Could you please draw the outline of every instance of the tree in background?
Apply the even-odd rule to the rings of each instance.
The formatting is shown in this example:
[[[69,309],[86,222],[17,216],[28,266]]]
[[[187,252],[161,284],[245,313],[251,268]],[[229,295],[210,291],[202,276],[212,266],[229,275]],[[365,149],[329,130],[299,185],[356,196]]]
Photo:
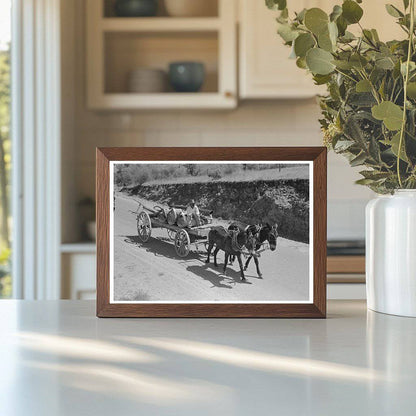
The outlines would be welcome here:
[[[0,50],[0,283],[0,297],[7,297],[11,294],[10,271],[9,263],[10,253],[9,213],[9,183],[11,163],[11,157],[10,152],[11,148],[10,135],[10,47],[4,50]]]
[[[9,230],[9,190],[10,156],[10,52],[8,48],[7,50],[0,50],[0,187],[1,209],[1,218],[0,222],[2,243],[8,248],[10,247]]]

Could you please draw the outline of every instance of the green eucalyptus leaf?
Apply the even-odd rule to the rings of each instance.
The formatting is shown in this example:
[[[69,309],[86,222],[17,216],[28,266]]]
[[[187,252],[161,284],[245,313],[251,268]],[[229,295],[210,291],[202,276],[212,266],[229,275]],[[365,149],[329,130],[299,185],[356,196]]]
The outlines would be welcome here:
[[[386,140],[381,141],[384,145],[390,146],[392,152],[397,158],[399,155],[400,136],[400,132],[399,132],[394,135],[390,141]],[[402,146],[400,154],[400,159],[406,162],[409,162],[404,149],[404,145],[402,142]]]
[[[368,186],[369,185],[375,182],[374,181],[373,179],[360,179],[355,181],[355,184]]]
[[[387,129],[394,131],[396,131],[400,129],[402,125],[403,111],[400,106],[397,105],[390,101],[384,101],[379,104],[372,107],[372,114],[375,119],[383,121]]]
[[[287,4],[286,0],[265,0],[266,5],[269,9],[274,10],[282,10],[286,8]]]
[[[386,74],[385,70],[382,69],[375,66],[370,75],[370,81],[371,81],[373,85],[375,85],[382,81],[384,78]]]
[[[371,82],[365,79],[363,79],[356,84],[356,91],[359,92],[371,92],[372,88],[372,86]]]
[[[310,33],[303,33],[298,36],[295,40],[294,45],[294,49],[297,57],[305,57],[307,52],[312,48],[315,46],[315,41],[313,37]]]
[[[329,32],[325,32],[318,35],[318,44],[320,48],[324,50],[329,52],[333,52],[334,50],[334,46],[335,46],[330,37]]]
[[[378,91],[383,100],[387,99],[386,98],[385,90],[386,84],[385,80],[387,79],[383,78],[379,88]]]
[[[358,23],[363,15],[363,10],[355,1],[351,0],[345,0],[342,6],[343,11],[342,15],[349,24],[351,24]]]
[[[314,81],[316,85],[323,85],[331,81],[331,75],[323,75],[315,74],[313,77]]]
[[[345,60],[334,60],[333,62],[335,66],[341,70],[349,70],[353,67],[349,61]]]
[[[353,167],[359,166],[364,164],[365,163],[367,159],[367,155],[363,152],[354,158],[350,160],[350,165]]]
[[[401,11],[394,6],[390,4],[386,4],[385,7],[388,13],[392,16],[396,18],[403,17],[404,15]]]
[[[363,33],[364,37],[366,41],[368,41],[372,43],[374,42],[373,34],[372,34],[371,30],[365,29],[364,28]]]
[[[301,12],[297,13],[296,16],[295,20],[296,20],[302,23],[304,22],[304,20],[307,9],[304,8]]]
[[[316,35],[318,35],[327,31],[328,20],[328,16],[322,9],[318,8],[312,8],[307,10],[305,14],[304,23],[309,30]]]
[[[381,160],[381,158],[380,149],[377,141],[373,136],[370,138],[369,147],[369,151],[370,155],[373,159],[376,164],[379,164]]]
[[[278,24],[278,28],[277,31],[278,33],[286,43],[291,42],[297,38],[299,34],[300,33],[296,30],[292,29],[291,25],[287,24]]]
[[[371,29],[371,31],[373,38],[376,42],[379,42],[380,41],[378,33],[376,29]]]
[[[337,153],[346,151],[347,150],[356,144],[355,143],[355,142],[351,140],[339,140],[333,145],[334,147],[334,149]]]
[[[332,12],[329,16],[331,22],[335,22],[342,14],[342,7],[338,5],[335,5]]]
[[[281,24],[288,24],[288,8],[284,9],[276,19],[277,22]]]
[[[305,57],[299,57],[296,61],[296,63],[297,67],[298,67],[302,69],[307,69],[306,61]]]
[[[399,60],[395,65],[392,74],[394,79],[402,78],[401,77],[401,65]]]
[[[392,175],[391,174],[390,172],[382,172],[374,170],[369,170],[365,171],[361,171],[359,172],[365,179],[369,179],[376,180],[385,179]]]
[[[341,15],[336,21],[337,26],[340,36],[344,36],[345,35],[348,24],[345,18]]]
[[[405,16],[398,19],[398,23],[403,26],[409,29],[410,27],[410,15],[408,12]]]
[[[393,57],[382,57],[378,59],[376,59],[375,64],[377,67],[386,70],[393,70],[395,65],[395,63],[393,59]]]
[[[405,77],[406,73],[406,68],[407,66],[406,62],[402,62],[400,66],[400,71],[403,77]],[[411,61],[409,63],[409,73],[411,73],[416,70],[416,66],[415,62]]]
[[[416,100],[416,82],[411,82],[407,84],[407,97],[411,99]]]
[[[361,108],[369,108],[373,107],[376,103],[374,96],[370,93],[361,93],[353,92],[349,94],[348,103],[349,105],[354,106]]]
[[[333,63],[333,58],[332,54],[322,49],[318,48],[313,48],[308,51],[306,55],[306,62],[309,69],[313,74],[326,75],[330,73],[335,69],[335,65]]]
[[[356,40],[356,36],[350,32],[349,31],[345,31],[344,35],[339,38],[339,41],[342,43],[349,43],[353,41],[354,40]],[[337,28],[339,32],[339,28],[337,24]]]
[[[295,59],[297,58],[296,55],[294,48],[294,42],[292,42],[291,53],[289,55],[289,59]]]
[[[333,45],[336,46],[337,42],[338,34],[338,28],[335,22],[329,22],[328,27],[329,36]]]
[[[350,57],[349,61],[353,68],[362,69],[366,66],[368,62],[366,58],[363,56],[357,53],[355,53]]]

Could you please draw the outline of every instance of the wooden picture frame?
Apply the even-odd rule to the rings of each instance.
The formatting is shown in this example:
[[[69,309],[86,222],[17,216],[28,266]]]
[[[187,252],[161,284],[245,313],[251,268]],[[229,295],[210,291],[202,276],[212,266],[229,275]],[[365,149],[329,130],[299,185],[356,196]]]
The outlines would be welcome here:
[[[327,198],[326,194],[327,174],[327,150],[323,147],[225,147],[172,148],[148,147],[146,148],[97,148],[96,154],[97,248],[97,298],[96,311],[98,317],[173,317],[258,318],[326,318],[326,254]],[[310,271],[313,283],[310,303],[276,303],[272,302],[264,303],[257,302],[243,303],[203,303],[170,302],[116,303],[110,301],[110,219],[113,197],[110,193],[110,162],[128,162],[141,162],[145,163],[170,161],[203,163],[201,162],[235,163],[239,161],[265,162],[265,161],[310,163],[312,175],[309,180],[313,182],[310,207],[313,211],[312,222],[312,233],[309,248],[313,266]]]

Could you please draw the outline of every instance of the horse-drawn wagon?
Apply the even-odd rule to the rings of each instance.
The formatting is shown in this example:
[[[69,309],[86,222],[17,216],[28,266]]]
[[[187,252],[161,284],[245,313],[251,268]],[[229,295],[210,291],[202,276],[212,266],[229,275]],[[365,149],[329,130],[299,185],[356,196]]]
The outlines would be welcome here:
[[[258,260],[260,253],[268,249],[275,251],[277,243],[277,226],[263,225],[251,225],[243,227],[237,223],[233,223],[226,228],[222,224],[212,224],[212,212],[201,210],[209,214],[208,216],[201,215],[201,225],[196,225],[191,223],[184,211],[184,207],[177,206],[166,208],[155,206],[152,210],[140,203],[137,210],[131,212],[136,215],[138,237],[143,244],[149,241],[153,228],[165,229],[170,240],[173,241],[176,254],[180,257],[187,257],[193,244],[197,252],[202,244],[208,257],[205,262],[209,263],[211,251],[215,245],[214,256],[214,262],[217,266],[216,256],[220,249],[225,252],[224,273],[230,257],[231,263],[234,256],[238,257],[242,279],[245,280],[241,256],[243,255],[246,259],[244,270],[246,270],[252,258],[254,259],[258,275],[261,277]]]
[[[208,221],[204,221],[204,224],[197,226],[190,226],[181,207],[172,207],[166,209],[156,205],[152,210],[140,203],[138,209],[130,212],[136,214],[138,236],[141,242],[145,243],[150,239],[153,229],[158,228],[165,229],[170,240],[174,242],[175,253],[180,257],[187,257],[193,244],[197,252],[202,244],[206,248],[208,235],[212,226]]]

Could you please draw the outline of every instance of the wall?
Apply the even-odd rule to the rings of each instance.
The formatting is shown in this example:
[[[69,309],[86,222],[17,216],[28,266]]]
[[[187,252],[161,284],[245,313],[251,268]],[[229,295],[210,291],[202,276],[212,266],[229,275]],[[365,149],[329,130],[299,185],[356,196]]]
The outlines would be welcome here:
[[[305,100],[265,101],[242,102],[235,111],[154,111],[120,112],[96,112],[88,111],[85,106],[85,17],[83,0],[74,0],[76,18],[67,20],[66,31],[72,32],[72,38],[67,36],[64,51],[69,55],[65,58],[74,65],[73,75],[64,72],[63,83],[69,92],[74,85],[74,113],[67,124],[74,134],[73,148],[67,143],[63,157],[63,180],[74,186],[66,185],[70,192],[70,198],[63,196],[64,206],[68,208],[72,203],[74,212],[78,200],[86,196],[94,197],[95,187],[95,146],[312,146],[321,145],[321,135],[318,123],[319,111],[315,99]],[[328,235],[332,238],[348,237],[352,238],[364,236],[364,212],[363,207],[372,194],[366,188],[353,185],[358,176],[341,157],[331,154],[329,158],[328,181],[328,194],[329,202]],[[74,227],[66,222],[63,235],[64,242],[78,238],[73,233]]]

